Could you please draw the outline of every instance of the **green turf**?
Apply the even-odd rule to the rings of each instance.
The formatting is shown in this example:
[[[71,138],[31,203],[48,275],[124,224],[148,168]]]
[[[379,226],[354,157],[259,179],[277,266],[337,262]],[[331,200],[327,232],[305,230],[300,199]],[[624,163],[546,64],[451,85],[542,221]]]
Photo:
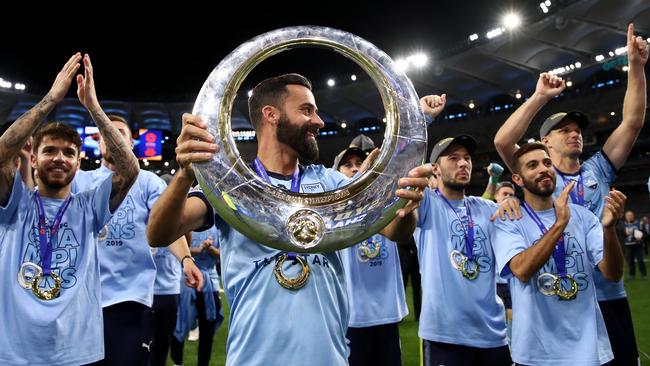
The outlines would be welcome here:
[[[626,287],[633,318],[638,347],[641,353],[641,365],[650,366],[650,280],[626,280]],[[400,326],[400,330],[402,349],[402,360],[404,366],[419,366],[419,343],[417,333],[418,325],[414,318],[413,313],[411,289],[407,287],[407,300],[410,314],[406,317]],[[215,337],[210,365],[220,366],[225,364],[225,348],[227,333],[228,305],[224,298],[224,313],[226,320],[219,329]],[[191,342],[185,341],[185,365],[189,366],[196,365],[196,361],[198,342]],[[172,365],[170,360],[167,365]]]

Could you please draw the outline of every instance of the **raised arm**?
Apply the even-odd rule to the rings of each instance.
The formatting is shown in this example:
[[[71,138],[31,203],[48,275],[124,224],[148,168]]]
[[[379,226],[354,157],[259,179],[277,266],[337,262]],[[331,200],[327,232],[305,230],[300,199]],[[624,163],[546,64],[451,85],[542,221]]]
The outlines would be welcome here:
[[[618,190],[612,190],[605,198],[606,202],[603,212],[603,216],[601,221],[603,228],[603,257],[597,266],[605,278],[615,282],[620,280],[623,275],[624,259],[621,247],[616,231],[616,223],[623,215],[626,200],[626,196]]]
[[[151,210],[147,227],[147,236],[151,246],[164,246],[181,236],[205,225],[208,208],[202,199],[195,197],[187,197],[189,191],[194,180],[194,174],[191,163],[211,161],[218,149],[217,145],[212,143],[215,139],[207,132],[207,125],[197,116],[184,113],[182,130],[177,140],[176,157],[179,167],[178,172],[167,188],[158,199]]]
[[[645,65],[648,59],[648,43],[641,37],[635,37],[633,23],[628,26],[627,38],[628,72],[628,83],[623,105],[623,109],[622,122],[613,132],[604,144],[603,149],[604,152],[617,170],[622,167],[627,159],[640,132],[644,124],[646,106],[647,102],[646,98],[646,88]]]
[[[9,198],[16,169],[16,160],[20,151],[29,139],[41,125],[46,117],[54,108],[59,102],[63,100],[68,91],[73,77],[80,66],[81,55],[77,53],[70,58],[57,75],[55,80],[50,90],[41,101],[28,111],[18,118],[0,138],[0,204],[5,205]]]
[[[112,188],[109,206],[111,212],[114,212],[119,206],[128,193],[132,185],[135,181],[139,173],[139,165],[137,159],[133,153],[129,144],[120,133],[107,116],[102,109],[97,99],[94,81],[94,72],[89,56],[86,54],[83,59],[84,65],[84,75],[77,75],[77,92],[80,102],[89,112],[100,132],[111,155],[115,161],[116,170],[112,180]]]
[[[515,152],[518,148],[517,142],[523,137],[532,120],[541,109],[544,106],[553,98],[558,95],[564,90],[566,86],[562,78],[548,73],[542,73],[538,80],[534,94],[525,102],[508,118],[495,135],[494,142],[497,151],[507,167],[511,170],[514,162],[513,157]]]
[[[512,258],[509,263],[510,269],[514,276],[523,282],[528,282],[533,275],[546,263],[553,252],[559,239],[563,237],[563,233],[570,219],[570,210],[568,206],[568,196],[575,183],[573,180],[570,184],[565,187],[555,203],[556,217],[556,221],[548,230],[536,244],[519,253]]]

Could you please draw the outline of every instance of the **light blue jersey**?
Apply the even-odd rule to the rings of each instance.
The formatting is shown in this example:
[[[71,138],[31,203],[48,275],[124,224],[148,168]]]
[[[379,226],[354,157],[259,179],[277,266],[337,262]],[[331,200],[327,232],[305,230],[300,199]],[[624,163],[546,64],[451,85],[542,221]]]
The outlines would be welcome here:
[[[156,266],[156,276],[154,286],[154,295],[175,295],[180,294],[182,267],[178,260],[168,248],[164,247],[160,247],[158,248],[151,248],[151,252]]]
[[[311,272],[304,287],[296,291],[286,290],[276,281],[273,271],[276,260],[282,252],[252,241],[212,214],[212,208],[202,192],[193,192],[189,194],[203,198],[209,210],[209,222],[204,230],[216,224],[221,245],[222,279],[226,296],[231,306],[226,365],[303,365],[326,366],[347,365],[347,349],[345,339],[349,316],[343,268],[339,252],[316,254],[299,254],[308,262]],[[315,193],[319,191],[336,189],[347,181],[346,177],[337,171],[319,166],[310,165],[305,167],[301,175],[301,192]],[[272,183],[289,187],[290,176],[283,180],[269,172]],[[286,276],[295,276],[300,268],[297,264],[290,267],[285,265]]]
[[[219,281],[219,277],[216,266],[217,264],[217,258],[216,258],[206,250],[204,251],[193,256],[193,257],[198,268],[203,272],[208,274],[213,288],[216,293],[220,288]],[[200,247],[204,241],[210,238],[213,240],[212,246],[216,248],[220,248],[219,235],[218,230],[214,226],[204,231],[196,231],[192,233],[192,240],[191,247]]]
[[[593,278],[597,264],[601,261],[603,254],[603,231],[599,220],[586,208],[569,203],[571,218],[564,232],[566,259],[566,271],[577,281],[578,293],[574,300],[562,301],[556,296],[546,296],[539,291],[537,283],[538,276],[543,273],[558,274],[553,256],[525,283],[513,277],[508,264],[513,257],[535,244],[542,236],[541,230],[525,210],[522,210],[523,218],[517,221],[505,221],[497,220],[494,241],[498,267],[504,277],[511,277],[510,284],[513,308],[512,357],[514,362],[530,365],[574,366],[579,365],[601,365],[613,359],[613,355],[609,343],[607,332],[597,300]],[[554,224],[556,216],[554,209],[536,212],[547,229]]]
[[[340,251],[346,278],[347,290],[350,308],[349,327],[367,327],[398,322],[408,314],[407,305],[405,299],[404,286],[396,243],[389,240],[378,234],[365,241]]]
[[[418,210],[418,223],[414,236],[418,251],[423,295],[419,329],[419,336],[425,340],[483,348],[494,348],[506,345],[506,329],[504,305],[496,293],[495,260],[491,240],[493,228],[489,218],[498,208],[494,202],[475,197],[466,197],[465,201],[469,205],[474,225],[474,237],[473,252],[478,264],[480,273],[475,280],[466,279],[453,265],[450,256],[453,250],[466,254],[464,227],[467,221],[466,209],[462,201],[449,201],[455,208],[456,215],[445,202],[430,189],[426,189]]]
[[[603,151],[600,151],[581,164],[581,170],[584,188],[584,206],[596,215],[600,221],[605,203],[605,198],[609,192],[611,183],[617,178],[616,170]],[[599,301],[620,299],[626,297],[623,278],[617,282],[607,281],[600,272],[596,272],[594,278],[598,299]],[[553,197],[557,198],[565,187],[565,183],[560,174],[557,174],[556,181],[556,186]],[[568,180],[578,180],[580,175],[565,175],[563,176]],[[573,190],[574,194],[577,195],[578,189],[577,183]]]
[[[60,295],[51,301],[39,300],[30,290],[19,286],[18,275],[21,265],[26,262],[41,264],[38,228],[38,211],[33,189],[28,191],[17,171],[9,201],[5,207],[0,208],[0,268],[2,272],[0,279],[0,365],[76,365],[94,362],[104,358],[103,324],[100,297],[100,279],[96,235],[110,218],[109,205],[111,182],[110,176],[98,184],[98,188],[78,194],[72,194],[70,203],[62,218],[52,252],[51,268],[62,280]],[[42,198],[47,224],[51,225],[63,200]],[[40,282],[45,291],[53,286],[53,281],[48,277]]]
[[[134,301],[151,307],[153,302],[154,283],[156,275],[156,268],[146,236],[146,226],[151,208],[166,186],[164,181],[151,172],[141,170],[136,180],[106,228],[105,237],[100,241],[99,251],[102,291],[102,306],[106,307],[118,303],[129,301]],[[93,188],[107,176],[113,173],[103,164],[100,168],[88,172],[81,171],[77,173],[72,186],[73,192],[79,192]]]

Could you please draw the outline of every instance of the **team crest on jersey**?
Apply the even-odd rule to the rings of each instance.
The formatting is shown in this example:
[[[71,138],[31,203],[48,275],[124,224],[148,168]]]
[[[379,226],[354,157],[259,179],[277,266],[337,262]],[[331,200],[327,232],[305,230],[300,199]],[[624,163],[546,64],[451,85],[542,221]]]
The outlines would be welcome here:
[[[384,259],[388,256],[387,249],[385,245],[383,240],[377,240],[374,236],[361,243],[355,245],[355,251],[357,258],[360,262],[368,262],[368,261]]]

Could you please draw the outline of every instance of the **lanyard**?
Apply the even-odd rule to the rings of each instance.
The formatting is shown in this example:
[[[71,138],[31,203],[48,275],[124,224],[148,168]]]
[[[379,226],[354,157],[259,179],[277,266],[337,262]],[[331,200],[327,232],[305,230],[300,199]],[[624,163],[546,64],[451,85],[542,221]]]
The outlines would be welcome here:
[[[71,200],[71,196],[68,196],[65,201],[61,204],[49,229],[49,241],[47,238],[47,230],[48,230],[45,216],[45,212],[41,198],[38,192],[35,192],[35,197],[38,207],[39,225],[38,229],[39,237],[39,245],[41,262],[41,266],[43,271],[43,275],[49,276],[51,272],[51,259],[53,248],[52,242],[56,240],[57,233],[64,213],[66,210]]]
[[[552,254],[558,270],[558,274],[562,277],[566,276],[565,257],[566,257],[565,248],[564,237],[563,233],[558,241]],[[537,224],[543,235],[548,231],[544,224],[534,210],[524,201],[522,206],[525,210],[530,216],[533,221]]]
[[[576,186],[577,190],[577,196],[573,190],[569,192],[571,199],[573,203],[578,205],[585,206],[583,177],[580,169],[579,176]],[[564,174],[561,173],[558,169],[554,167],[554,168],[557,173],[562,179],[566,187],[572,180],[566,178]]]
[[[258,175],[262,177],[266,182],[271,183],[270,178],[267,173],[266,170],[261,162],[257,156],[254,161],[254,168]],[[298,167],[294,172],[291,181],[291,189],[290,187],[291,192],[299,193],[301,178]]]
[[[474,231],[473,229],[474,225],[470,209],[468,203],[464,201],[467,213],[467,230],[463,227],[465,234],[465,246],[467,258],[471,261],[473,258],[473,253]],[[462,224],[463,222],[456,212],[454,208],[446,197],[441,193],[439,189],[436,189],[435,192],[438,196],[444,200],[444,201],[456,216]]]

